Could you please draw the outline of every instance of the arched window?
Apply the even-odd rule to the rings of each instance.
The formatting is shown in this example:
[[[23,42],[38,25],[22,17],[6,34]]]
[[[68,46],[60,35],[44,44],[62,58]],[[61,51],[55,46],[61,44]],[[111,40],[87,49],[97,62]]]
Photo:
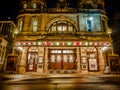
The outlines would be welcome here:
[[[36,9],[37,8],[37,4],[35,3],[33,3],[33,8]]]
[[[21,20],[19,21],[19,25],[18,28],[19,26],[19,31],[22,31],[23,27],[23,20]]]
[[[54,22],[50,27],[48,31],[52,32],[50,31],[57,32],[75,32],[76,30],[76,29],[73,24],[69,23],[71,22],[63,21],[56,21],[58,22]]]
[[[26,9],[27,7],[27,3],[24,3],[23,5],[23,9]]]

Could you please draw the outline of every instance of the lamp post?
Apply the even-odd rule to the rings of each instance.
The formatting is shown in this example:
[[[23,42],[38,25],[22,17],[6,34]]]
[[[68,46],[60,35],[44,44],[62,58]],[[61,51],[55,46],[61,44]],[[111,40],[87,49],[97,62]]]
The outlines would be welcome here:
[[[112,29],[110,28],[109,27],[107,32],[109,37],[110,42],[110,46],[112,54],[113,56],[114,52],[112,45],[113,47],[112,42],[112,38],[111,37]]]
[[[14,36],[13,45],[14,43],[13,47],[12,54],[14,54],[15,48],[14,44],[15,46],[15,40],[18,33],[18,29],[16,28],[15,28],[14,32]]]
[[[111,59],[110,61],[110,55],[112,55],[113,57],[114,53],[112,45],[112,40],[111,36],[112,30],[113,29],[109,28],[107,30],[108,37],[110,42],[110,46],[111,52],[113,54],[108,55],[108,61],[106,58],[106,64],[104,72],[106,74],[110,73],[111,72],[110,68],[111,70],[110,63]],[[107,48],[102,48],[105,49]]]

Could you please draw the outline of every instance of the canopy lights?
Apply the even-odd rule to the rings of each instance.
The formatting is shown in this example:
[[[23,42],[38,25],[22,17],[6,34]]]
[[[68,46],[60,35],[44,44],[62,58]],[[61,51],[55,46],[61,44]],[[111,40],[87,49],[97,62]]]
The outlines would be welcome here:
[[[36,41],[38,42],[32,41],[19,41],[21,42],[16,42],[15,45],[18,46],[34,46],[32,45],[41,46],[110,46],[110,42],[106,41]]]

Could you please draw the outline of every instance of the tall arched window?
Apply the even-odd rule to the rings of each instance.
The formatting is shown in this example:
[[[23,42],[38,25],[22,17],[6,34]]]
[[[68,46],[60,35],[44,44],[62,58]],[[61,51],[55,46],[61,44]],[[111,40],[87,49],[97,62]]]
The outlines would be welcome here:
[[[37,30],[38,21],[37,20],[33,20],[32,27],[32,31],[34,32],[38,31]]]
[[[88,17],[87,20],[86,24],[87,22],[87,31],[92,32],[93,28],[93,17]]]
[[[22,31],[23,27],[23,20],[21,20],[19,21],[19,25],[18,28],[19,26],[19,31]]]
[[[57,32],[75,32],[76,30],[76,29],[73,24],[69,23],[71,22],[63,21],[56,21],[58,22],[54,22],[50,27],[48,31],[52,32],[50,31]]]

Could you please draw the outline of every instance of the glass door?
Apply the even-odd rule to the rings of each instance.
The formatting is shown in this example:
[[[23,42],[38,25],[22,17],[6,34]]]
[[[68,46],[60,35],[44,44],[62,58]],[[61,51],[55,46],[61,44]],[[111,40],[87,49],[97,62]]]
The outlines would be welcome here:
[[[27,66],[27,71],[36,71],[37,65],[36,66],[37,61],[38,53],[33,52],[35,53],[32,52],[30,53],[28,53],[28,57]]]

